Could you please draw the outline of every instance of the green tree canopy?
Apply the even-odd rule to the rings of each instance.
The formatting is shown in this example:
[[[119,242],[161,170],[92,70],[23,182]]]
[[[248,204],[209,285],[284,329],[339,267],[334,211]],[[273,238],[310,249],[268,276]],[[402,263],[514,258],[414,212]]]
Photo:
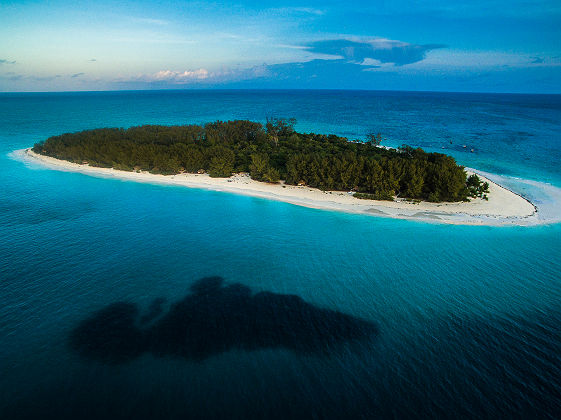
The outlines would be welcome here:
[[[377,147],[382,137],[378,134],[369,135],[366,142],[352,141],[333,135],[296,132],[294,119],[269,119],[264,126],[259,123],[245,120],[221,121],[199,125],[169,126],[149,125],[127,128],[104,128],[53,136],[35,145],[33,151],[45,155],[78,163],[86,162],[93,166],[167,174],[203,171],[214,177],[228,177],[235,172],[249,172],[253,179],[268,182],[283,180],[288,184],[303,184],[325,190],[355,191],[357,197],[388,199],[398,197],[436,201],[460,201],[474,196],[485,198],[489,187],[476,176],[467,177],[463,167],[459,166],[452,157],[437,153],[426,153],[422,149],[403,146],[396,150]]]

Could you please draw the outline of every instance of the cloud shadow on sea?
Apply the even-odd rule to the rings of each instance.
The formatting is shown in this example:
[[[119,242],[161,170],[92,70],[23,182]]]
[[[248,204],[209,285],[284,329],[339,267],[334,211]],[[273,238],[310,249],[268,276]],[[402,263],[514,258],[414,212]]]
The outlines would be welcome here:
[[[326,355],[338,345],[349,342],[366,340],[377,335],[378,331],[376,324],[338,311],[317,307],[294,295],[261,292],[253,294],[250,288],[239,283],[226,285],[221,277],[209,277],[198,280],[191,288],[190,293],[164,311],[164,301],[157,298],[143,316],[136,304],[128,302],[116,302],[96,312],[81,322],[70,332],[69,345],[84,358],[110,364],[118,364],[130,361],[145,353],[160,357],[176,357],[196,361],[201,361],[229,350],[238,349],[249,351],[270,348],[288,349],[297,353]]]

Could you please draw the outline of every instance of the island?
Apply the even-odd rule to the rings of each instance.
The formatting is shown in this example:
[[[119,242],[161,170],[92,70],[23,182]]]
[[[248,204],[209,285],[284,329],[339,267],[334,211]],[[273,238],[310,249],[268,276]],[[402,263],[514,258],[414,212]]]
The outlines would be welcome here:
[[[304,206],[401,218],[414,218],[452,223],[510,224],[535,216],[536,208],[525,199],[457,164],[452,157],[439,153],[428,153],[419,148],[405,146],[395,149],[380,146],[380,136],[370,135],[366,141],[349,140],[341,136],[296,132],[293,120],[271,119],[265,124],[245,120],[212,122],[202,125],[167,126],[149,125],[127,128],[102,128],[54,136],[38,143],[26,151],[27,157],[59,169],[74,170],[102,176],[110,175],[138,181],[166,183],[233,192],[284,201]]]

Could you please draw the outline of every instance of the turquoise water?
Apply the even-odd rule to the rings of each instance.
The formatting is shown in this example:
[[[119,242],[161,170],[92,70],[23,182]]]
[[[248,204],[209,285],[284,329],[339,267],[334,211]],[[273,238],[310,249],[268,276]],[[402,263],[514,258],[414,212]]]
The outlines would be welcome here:
[[[165,418],[188,417],[250,418],[255,417],[417,417],[438,416],[551,417],[561,409],[561,224],[503,228],[441,225],[322,211],[249,197],[176,187],[141,184],[48,170],[12,159],[10,153],[54,134],[102,126],[128,126],[146,123],[179,124],[238,118],[263,120],[268,116],[297,117],[298,129],[360,137],[370,130],[383,132],[389,147],[404,143],[453,154],[460,163],[503,176],[529,196],[539,196],[544,188],[561,187],[561,98],[557,96],[396,93],[388,92],[205,92],[191,91],[0,95],[0,326],[0,418],[75,417]],[[520,185],[514,177],[531,181]]]

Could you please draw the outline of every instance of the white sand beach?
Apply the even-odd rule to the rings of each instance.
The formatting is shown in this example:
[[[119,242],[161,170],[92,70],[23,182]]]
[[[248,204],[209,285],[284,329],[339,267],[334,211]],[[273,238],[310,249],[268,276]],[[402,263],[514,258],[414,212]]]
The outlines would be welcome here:
[[[537,216],[537,208],[528,200],[480,175],[490,185],[489,200],[473,199],[469,202],[446,203],[413,202],[398,199],[394,202],[357,199],[347,192],[334,191],[326,192],[308,187],[266,183],[252,180],[247,174],[236,174],[229,178],[212,178],[206,174],[196,174],[158,175],[145,172],[129,172],[106,168],[100,168],[77,164],[36,154],[30,148],[15,152],[16,156],[25,161],[37,163],[49,168],[64,171],[77,172],[93,176],[149,183],[173,185],[239,194],[280,201],[307,207],[384,217],[420,220],[439,223],[504,226],[505,225],[531,225],[540,223]],[[471,168],[468,173],[477,172]]]

